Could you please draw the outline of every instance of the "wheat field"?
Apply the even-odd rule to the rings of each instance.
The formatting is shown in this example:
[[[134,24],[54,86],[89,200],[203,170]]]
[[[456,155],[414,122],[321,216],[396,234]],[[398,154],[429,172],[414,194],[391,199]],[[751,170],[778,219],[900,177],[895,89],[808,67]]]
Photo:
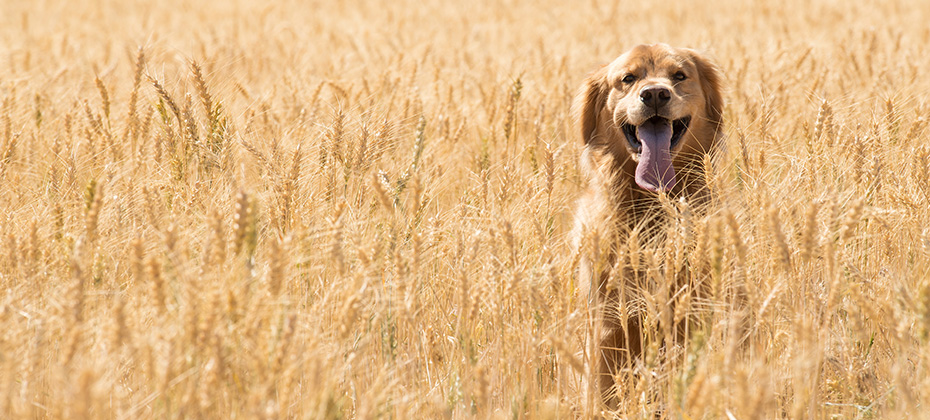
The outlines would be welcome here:
[[[576,163],[582,145],[569,106],[585,75],[639,42],[658,42],[697,48],[715,58],[726,75],[725,147],[713,160],[708,177],[714,199],[707,212],[692,212],[686,202],[669,202],[669,234],[662,242],[628,238],[612,246],[656,287],[643,291],[642,304],[650,344],[636,374],[622,382],[620,409],[602,415],[631,419],[929,419],[930,387],[930,82],[930,4],[922,0],[834,1],[609,2],[277,1],[6,0],[0,8],[0,419],[345,419],[562,419],[591,417],[578,384],[586,356],[580,352],[591,321],[585,298],[576,294],[574,274],[581,254],[599,251],[569,246],[573,202],[584,185]],[[673,351],[660,345],[666,316],[690,320],[691,338]],[[711,291],[698,297],[661,287],[672,269],[683,270]]]

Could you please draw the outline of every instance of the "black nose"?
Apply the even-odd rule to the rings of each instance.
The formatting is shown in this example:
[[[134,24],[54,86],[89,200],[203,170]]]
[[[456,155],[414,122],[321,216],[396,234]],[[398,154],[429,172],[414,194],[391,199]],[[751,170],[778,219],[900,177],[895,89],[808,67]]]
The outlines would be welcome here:
[[[654,85],[645,87],[640,92],[640,97],[642,102],[648,107],[657,108],[665,105],[669,102],[671,95],[671,91],[666,87]]]

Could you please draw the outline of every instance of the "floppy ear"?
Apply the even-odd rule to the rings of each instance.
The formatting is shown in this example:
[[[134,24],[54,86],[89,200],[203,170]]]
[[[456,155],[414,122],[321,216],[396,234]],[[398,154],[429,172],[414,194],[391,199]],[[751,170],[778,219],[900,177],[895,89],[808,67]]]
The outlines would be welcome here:
[[[706,111],[711,122],[718,124],[722,124],[723,101],[721,89],[721,73],[718,66],[710,60],[694,50],[690,50],[694,64],[695,64],[700,75],[701,87],[706,100]]]
[[[582,138],[585,145],[590,144],[594,138],[595,132],[597,128],[597,119],[606,101],[609,90],[606,79],[607,75],[607,66],[605,65],[590,75],[586,79],[579,92],[575,98],[573,106],[576,117],[581,127]]]

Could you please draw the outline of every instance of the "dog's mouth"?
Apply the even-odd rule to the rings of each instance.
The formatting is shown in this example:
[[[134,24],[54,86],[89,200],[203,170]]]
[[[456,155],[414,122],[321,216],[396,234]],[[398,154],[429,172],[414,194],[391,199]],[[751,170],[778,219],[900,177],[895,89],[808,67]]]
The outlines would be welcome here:
[[[644,189],[655,192],[665,192],[671,190],[676,183],[675,169],[672,164],[672,157],[671,152],[680,142],[690,123],[690,116],[672,121],[655,115],[638,126],[623,123],[622,130],[627,140],[638,157],[635,178],[637,185]]]
[[[690,116],[672,121],[672,133],[670,141],[670,149],[674,149],[680,141],[690,125],[691,117]],[[642,153],[642,144],[637,135],[638,127],[634,125],[626,123],[622,125],[622,130],[628,142],[636,154]],[[667,123],[669,120],[658,116],[654,116],[646,121],[642,126],[649,123],[656,124]]]

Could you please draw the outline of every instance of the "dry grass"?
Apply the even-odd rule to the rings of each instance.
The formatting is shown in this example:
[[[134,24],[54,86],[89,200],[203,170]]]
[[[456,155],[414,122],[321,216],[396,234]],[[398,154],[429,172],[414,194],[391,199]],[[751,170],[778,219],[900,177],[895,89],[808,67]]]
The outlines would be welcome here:
[[[581,411],[577,379],[588,312],[574,290],[572,272],[578,260],[566,241],[574,198],[581,187],[575,160],[581,145],[568,112],[574,91],[587,72],[636,43],[658,41],[710,50],[727,73],[727,149],[709,176],[717,198],[712,212],[700,217],[681,204],[668,206],[677,217],[664,244],[623,242],[624,261],[648,273],[640,305],[654,338],[667,336],[669,320],[692,319],[691,340],[671,357],[653,343],[637,375],[624,382],[621,418],[730,419],[925,419],[930,391],[930,103],[928,7],[923,1],[858,2],[800,1],[695,5],[532,2],[293,2],[4,1],[0,8],[0,407],[1,418],[570,418]],[[705,300],[662,287],[671,267],[680,267],[711,291]],[[665,311],[672,299],[682,311]]]

